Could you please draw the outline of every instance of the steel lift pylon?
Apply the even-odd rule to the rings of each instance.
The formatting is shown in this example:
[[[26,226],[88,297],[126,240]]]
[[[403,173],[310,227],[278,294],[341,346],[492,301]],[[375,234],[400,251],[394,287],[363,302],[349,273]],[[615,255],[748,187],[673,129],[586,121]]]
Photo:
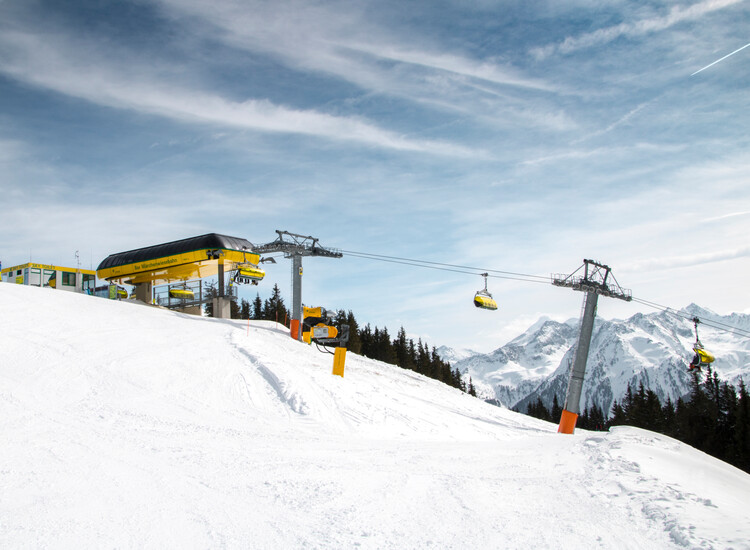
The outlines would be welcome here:
[[[292,260],[292,269],[291,273],[292,283],[292,303],[290,335],[297,340],[301,340],[302,324],[302,256],[340,258],[344,255],[338,250],[323,247],[318,244],[319,239],[309,236],[305,236],[276,229],[278,236],[276,240],[262,245],[253,246],[253,253],[264,254],[282,252],[284,257]]]
[[[552,275],[552,285],[571,288],[585,293],[584,303],[578,343],[572,368],[570,372],[568,388],[558,430],[559,433],[572,434],[580,411],[580,400],[597,307],[598,297],[603,296],[629,301],[633,299],[630,291],[621,288],[614,278],[609,267],[603,264],[590,260],[585,259],[583,265],[571,275]],[[584,276],[579,276],[574,275],[584,267]],[[611,274],[614,285],[607,282]]]

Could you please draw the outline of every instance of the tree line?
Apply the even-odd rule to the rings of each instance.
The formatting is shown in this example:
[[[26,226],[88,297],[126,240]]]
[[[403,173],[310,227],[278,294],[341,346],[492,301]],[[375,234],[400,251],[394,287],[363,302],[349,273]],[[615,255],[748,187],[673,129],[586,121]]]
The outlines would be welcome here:
[[[661,433],[679,440],[750,473],[750,397],[742,379],[738,388],[722,380],[709,366],[703,376],[696,369],[692,373],[690,393],[674,402],[669,398],[663,404],[656,394],[641,382],[635,391],[629,384],[622,401],[614,401],[609,418],[605,418],[603,411],[597,406],[585,409],[578,419],[577,427],[592,430],[607,430],[612,426],[629,425]],[[555,397],[551,411],[546,408],[540,399],[528,406],[527,414],[553,422],[558,422],[562,411]]]
[[[331,323],[337,328],[348,324],[350,333],[347,349],[351,352],[411,370],[437,380],[475,396],[476,392],[471,378],[468,383],[463,381],[460,371],[451,367],[450,363],[441,359],[435,347],[431,347],[419,338],[416,343],[412,338],[407,338],[405,329],[401,327],[394,339],[386,328],[371,327],[369,323],[361,328],[351,309],[347,312],[338,311]],[[257,293],[256,298],[250,302],[244,298],[239,301],[231,300],[231,317],[235,319],[270,320],[290,326],[291,312],[286,307],[279,288],[275,283],[270,297],[263,301]],[[213,316],[212,304],[208,303],[205,307],[206,316]]]

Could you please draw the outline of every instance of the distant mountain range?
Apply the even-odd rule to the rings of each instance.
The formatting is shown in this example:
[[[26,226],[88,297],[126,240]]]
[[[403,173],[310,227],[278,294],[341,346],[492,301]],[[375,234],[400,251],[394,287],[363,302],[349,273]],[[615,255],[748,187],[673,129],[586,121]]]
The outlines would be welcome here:
[[[607,320],[597,317],[589,353],[580,410],[595,404],[608,414],[615,400],[621,401],[629,383],[635,390],[640,383],[655,392],[663,403],[669,397],[673,402],[689,392],[690,377],[687,365],[693,356],[694,328],[690,318],[696,317],[720,328],[699,324],[699,335],[703,346],[717,358],[713,366],[722,380],[737,385],[741,376],[750,384],[750,338],[740,332],[750,333],[750,315],[738,313],[722,316],[693,304],[677,312],[665,311],[649,314],[638,313],[626,320]],[[470,376],[480,397],[525,411],[528,403],[540,398],[549,408],[555,395],[562,407],[566,394],[570,365],[575,354],[580,322],[575,319],[562,323],[542,317],[524,333],[488,355],[441,347],[438,352],[462,373],[467,382]]]

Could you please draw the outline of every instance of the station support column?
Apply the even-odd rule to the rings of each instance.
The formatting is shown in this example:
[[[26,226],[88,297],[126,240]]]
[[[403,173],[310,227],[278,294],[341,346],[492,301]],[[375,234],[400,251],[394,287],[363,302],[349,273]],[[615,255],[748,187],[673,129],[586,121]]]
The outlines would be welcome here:
[[[219,259],[218,264],[218,288],[217,297],[213,299],[213,310],[215,318],[222,318],[226,319],[231,318],[231,297],[229,300],[225,295],[225,275],[223,259]]]
[[[153,286],[151,282],[145,282],[143,283],[139,283],[135,285],[135,296],[137,300],[150,305],[153,303]]]

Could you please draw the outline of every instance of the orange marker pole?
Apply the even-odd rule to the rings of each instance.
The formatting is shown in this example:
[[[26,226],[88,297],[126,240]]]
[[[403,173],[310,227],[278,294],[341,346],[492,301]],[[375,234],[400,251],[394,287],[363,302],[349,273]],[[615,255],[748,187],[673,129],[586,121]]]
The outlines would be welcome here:
[[[569,434],[573,434],[577,420],[578,414],[569,411],[565,409],[563,409],[558,430],[558,433]]]
[[[299,325],[300,321],[297,319],[292,319],[291,321],[291,325],[290,334],[293,339],[298,340],[299,340]]]

